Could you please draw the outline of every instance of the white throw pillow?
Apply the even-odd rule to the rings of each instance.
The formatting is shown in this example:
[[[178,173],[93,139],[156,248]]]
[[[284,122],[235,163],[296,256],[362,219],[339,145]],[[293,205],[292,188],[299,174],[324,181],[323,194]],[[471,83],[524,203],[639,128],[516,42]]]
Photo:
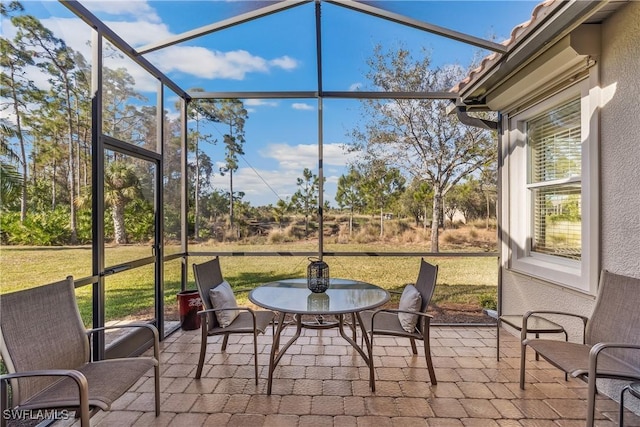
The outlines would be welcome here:
[[[413,311],[416,312],[420,310],[422,302],[422,298],[421,295],[414,285],[407,285],[404,289],[399,302],[399,310]],[[404,330],[410,333],[414,333],[419,317],[420,316],[406,313],[398,313],[398,318]]]
[[[213,309],[232,308],[238,307],[235,297],[231,287],[227,281],[224,281],[214,288],[210,289],[209,295]],[[217,320],[221,328],[224,328],[230,325],[239,314],[239,310],[224,310],[215,312]]]

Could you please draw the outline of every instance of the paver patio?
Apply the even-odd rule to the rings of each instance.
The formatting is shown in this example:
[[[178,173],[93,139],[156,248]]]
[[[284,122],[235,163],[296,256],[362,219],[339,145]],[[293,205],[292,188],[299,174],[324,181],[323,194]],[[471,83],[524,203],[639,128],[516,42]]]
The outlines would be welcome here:
[[[162,343],[161,368],[162,415],[156,419],[153,410],[153,381],[151,372],[115,403],[110,412],[100,412],[92,418],[92,426],[199,426],[204,425],[257,426],[510,426],[540,427],[553,426],[583,426],[586,412],[586,383],[576,379],[565,382],[563,373],[544,361],[535,362],[533,352],[529,356],[526,391],[518,387],[519,348],[518,339],[503,331],[501,335],[501,360],[497,362],[495,351],[495,327],[453,326],[432,327],[432,349],[438,384],[431,387],[424,358],[420,348],[418,356],[412,356],[408,340],[375,337],[376,393],[369,390],[368,368],[352,347],[338,335],[337,330],[307,330],[287,352],[276,369],[272,396],[266,395],[268,353],[271,339],[270,331],[259,339],[260,377],[257,387],[253,379],[253,350],[250,337],[230,337],[227,353],[220,353],[221,337],[210,337],[209,356],[201,380],[193,380],[199,349],[200,331],[178,331]],[[617,426],[618,404],[605,397],[598,397],[596,418],[598,426]],[[626,426],[640,426],[640,417],[627,411],[625,415]],[[285,334],[294,332],[291,327]]]

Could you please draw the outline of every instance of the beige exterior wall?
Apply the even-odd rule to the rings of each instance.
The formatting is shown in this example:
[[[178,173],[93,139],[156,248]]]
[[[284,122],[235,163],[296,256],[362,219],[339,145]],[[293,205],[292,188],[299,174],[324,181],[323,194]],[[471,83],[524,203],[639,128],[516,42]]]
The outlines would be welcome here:
[[[613,92],[613,96],[601,112],[601,199],[602,203],[601,216],[601,255],[602,267],[617,273],[640,277],[640,2],[633,1],[608,20],[603,27],[603,45],[601,81],[604,89]]]
[[[600,81],[605,103],[600,115],[600,267],[617,273],[640,277],[640,2],[630,2],[602,24],[602,53],[599,62]],[[594,306],[594,296],[503,269],[502,274],[503,285],[501,299],[503,314],[519,314],[531,309],[569,311],[589,316]],[[570,336],[577,337],[582,327],[577,323],[570,327]],[[503,190],[508,188],[507,177],[502,177]],[[502,247],[503,259],[508,256],[507,247]],[[508,204],[507,191],[503,191],[503,202]],[[508,218],[504,209],[502,218]],[[508,224],[504,225],[508,233]]]

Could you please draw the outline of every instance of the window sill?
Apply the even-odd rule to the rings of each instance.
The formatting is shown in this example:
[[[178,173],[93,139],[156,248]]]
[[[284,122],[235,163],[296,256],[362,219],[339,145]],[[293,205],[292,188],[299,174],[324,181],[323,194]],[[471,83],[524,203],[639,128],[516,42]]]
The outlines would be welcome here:
[[[582,276],[581,262],[558,258],[557,257],[536,255],[536,256],[521,257],[512,261],[509,269],[513,271],[530,277],[561,286],[566,288],[570,288],[583,293],[590,293],[589,280]]]

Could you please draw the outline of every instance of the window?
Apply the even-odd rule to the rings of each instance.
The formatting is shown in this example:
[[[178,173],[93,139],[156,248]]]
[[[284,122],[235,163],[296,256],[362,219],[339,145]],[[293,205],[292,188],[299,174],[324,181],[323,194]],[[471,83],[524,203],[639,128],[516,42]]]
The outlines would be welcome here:
[[[530,174],[528,188],[531,194],[533,206],[531,251],[573,259],[580,260],[581,250],[581,143],[580,97],[549,110],[531,120],[526,122],[526,139],[530,150],[529,159]]]
[[[597,140],[598,130],[597,107],[599,103],[598,91],[593,89],[595,78],[590,77],[511,116],[507,122],[505,162],[503,170],[504,200],[508,217],[506,240],[509,244],[508,268],[549,282],[593,293],[597,286],[598,267]]]

